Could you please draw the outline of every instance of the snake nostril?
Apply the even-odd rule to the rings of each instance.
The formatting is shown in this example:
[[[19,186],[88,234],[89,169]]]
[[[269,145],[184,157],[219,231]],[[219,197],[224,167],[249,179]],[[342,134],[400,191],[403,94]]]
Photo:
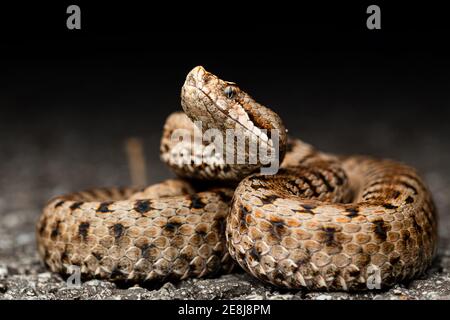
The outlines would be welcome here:
[[[211,76],[210,75],[205,73],[202,77],[202,80],[204,84],[205,85],[209,83],[211,79]]]

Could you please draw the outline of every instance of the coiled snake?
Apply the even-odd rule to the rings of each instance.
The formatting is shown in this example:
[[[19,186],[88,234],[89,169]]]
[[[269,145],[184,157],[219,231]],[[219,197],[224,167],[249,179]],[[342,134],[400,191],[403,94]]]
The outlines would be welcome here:
[[[57,197],[46,205],[37,225],[37,242],[40,255],[47,266],[54,272],[67,273],[71,265],[79,266],[83,276],[114,280],[126,280],[134,282],[179,280],[189,277],[210,277],[218,273],[231,271],[236,262],[246,271],[262,281],[284,288],[303,288],[317,290],[365,290],[373,279],[385,287],[420,274],[429,266],[436,251],[437,235],[437,217],[429,191],[414,169],[398,162],[361,156],[339,157],[320,152],[298,139],[289,139],[279,115],[255,101],[235,84],[223,80],[197,66],[188,75],[182,89],[181,98],[184,111],[170,115],[166,122],[161,143],[161,158],[181,179],[168,180],[141,190],[113,188],[84,191]],[[274,139],[266,130],[277,130],[278,148],[281,167],[275,176],[257,172],[263,165],[260,161],[231,164],[212,156],[204,156],[208,145],[203,141],[183,145],[171,138],[178,128],[192,134],[199,130],[192,121],[200,121],[206,129],[216,128],[222,133],[231,129],[249,139],[275,148]],[[189,164],[180,160],[177,147],[192,156]],[[199,188],[192,180],[210,180],[209,187]],[[252,156],[248,148],[243,151],[246,161]],[[226,186],[219,187],[218,181],[226,182]],[[210,184],[218,182],[215,188]]]

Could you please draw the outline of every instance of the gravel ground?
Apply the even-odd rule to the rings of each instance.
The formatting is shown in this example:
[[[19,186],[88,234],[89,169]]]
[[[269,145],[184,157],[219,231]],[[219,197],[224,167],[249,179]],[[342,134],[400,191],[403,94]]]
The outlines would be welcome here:
[[[168,283],[156,288],[144,288],[137,286],[125,288],[113,283],[95,280],[83,283],[80,288],[70,288],[58,275],[49,273],[40,262],[36,251],[34,225],[46,200],[58,194],[97,185],[123,185],[129,183],[129,175],[124,148],[124,141],[128,133],[121,129],[111,129],[108,135],[101,134],[102,128],[92,131],[60,125],[48,118],[49,123],[56,123],[51,131],[37,125],[18,129],[16,125],[4,125],[1,132],[0,158],[0,299],[320,299],[450,299],[450,243],[449,239],[450,173],[449,167],[450,153],[446,139],[450,129],[444,128],[425,128],[420,132],[398,127],[395,122],[369,125],[355,121],[351,128],[342,129],[335,135],[319,134],[311,127],[302,127],[302,137],[323,149],[330,151],[370,153],[399,159],[418,167],[430,185],[440,214],[440,243],[439,255],[431,269],[421,278],[408,283],[398,285],[387,291],[356,294],[323,292],[283,291],[262,284],[244,273],[239,272],[214,279],[183,281],[179,283]],[[155,182],[171,175],[167,169],[159,162],[157,153],[150,150],[158,150],[160,127],[154,127],[136,133],[144,140],[150,182]],[[354,138],[355,129],[362,133]],[[155,120],[163,122],[163,118]]]

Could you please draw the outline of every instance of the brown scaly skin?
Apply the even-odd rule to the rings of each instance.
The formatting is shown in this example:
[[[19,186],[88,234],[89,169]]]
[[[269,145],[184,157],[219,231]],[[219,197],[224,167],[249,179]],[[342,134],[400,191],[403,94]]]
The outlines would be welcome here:
[[[307,165],[300,159],[299,166],[281,169],[277,176],[269,177],[256,174],[244,179],[236,189],[227,221],[227,244],[232,257],[247,271],[261,280],[284,288],[305,288],[313,290],[363,290],[375,280],[369,278],[375,268],[379,269],[380,287],[390,286],[397,282],[412,278],[421,273],[429,266],[436,251],[437,229],[435,209],[429,193],[417,173],[408,166],[388,160],[377,160],[365,157],[349,157],[341,164],[348,177],[340,171],[319,163],[311,163],[314,156],[308,156]],[[349,183],[354,196],[350,204],[345,200],[348,195],[337,196],[347,188]],[[301,142],[296,143],[301,148]]]
[[[73,265],[80,267],[83,278],[96,278],[137,282],[156,282],[184,279],[190,277],[204,277],[231,270],[233,265],[225,246],[224,225],[232,194],[232,190],[220,189],[195,193],[189,184],[180,180],[167,180],[162,183],[154,185],[142,191],[111,189],[92,190],[55,198],[48,203],[43,212],[37,226],[37,240],[39,253],[50,270],[64,274],[73,272],[69,267]]]
[[[277,114],[256,102],[233,83],[221,80],[201,67],[196,67],[188,75],[182,90],[182,105],[186,114],[176,113],[167,118],[161,143],[161,158],[180,177],[209,180],[240,182],[231,201],[232,189],[219,189],[198,193],[187,183],[180,180],[169,180],[140,192],[111,190],[81,193],[57,198],[48,204],[38,224],[38,250],[51,271],[64,272],[68,265],[80,265],[86,277],[140,281],[160,281],[190,277],[210,276],[218,272],[231,270],[232,263],[228,253],[248,272],[263,281],[280,287],[337,290],[366,290],[373,271],[379,272],[382,287],[415,277],[429,266],[436,251],[437,237],[437,217],[429,191],[414,169],[394,161],[352,156],[344,159],[320,152],[299,140],[288,141],[284,127]],[[201,120],[205,129],[217,128],[222,132],[232,128],[247,138],[267,143],[271,138],[260,133],[260,129],[278,129],[280,133],[280,158],[282,167],[276,176],[266,176],[256,173],[261,165],[229,165],[206,158],[200,163],[182,163],[174,154],[174,144],[170,138],[175,129],[181,128],[191,133],[195,131],[192,121]],[[189,154],[196,155],[189,144],[181,145]],[[195,150],[203,150],[206,144],[200,143]],[[222,227],[226,218],[226,232]]]

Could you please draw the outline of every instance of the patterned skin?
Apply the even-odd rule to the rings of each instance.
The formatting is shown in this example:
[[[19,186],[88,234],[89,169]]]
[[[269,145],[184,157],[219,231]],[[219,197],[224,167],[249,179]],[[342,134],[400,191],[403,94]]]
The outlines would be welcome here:
[[[437,217],[431,196],[423,181],[413,168],[394,161],[360,156],[339,157],[321,152],[297,139],[288,140],[285,128],[277,114],[258,103],[233,83],[223,80],[197,66],[188,75],[181,93],[181,102],[185,113],[173,113],[166,121],[161,142],[161,159],[181,178],[207,181],[214,184],[227,183],[229,187],[198,190],[185,180],[169,180],[140,191],[112,189],[83,192],[57,197],[46,206],[37,226],[37,241],[40,254],[52,271],[66,273],[70,265],[80,266],[83,276],[115,280],[142,281],[162,281],[208,276],[232,270],[235,261],[245,270],[262,281],[284,288],[304,288],[314,290],[362,290],[390,286],[397,282],[412,278],[423,272],[431,263],[437,247]],[[230,164],[216,158],[203,156],[208,144],[203,141],[181,144],[173,140],[173,133],[180,129],[193,136],[199,129],[193,124],[200,120],[204,129],[217,129],[224,134],[229,128],[246,138],[279,152],[281,167],[276,176],[257,173],[263,163]],[[186,163],[177,156],[180,147],[196,160]],[[268,133],[271,129],[279,131],[278,140]],[[244,159],[249,160],[253,155],[246,149]]]

